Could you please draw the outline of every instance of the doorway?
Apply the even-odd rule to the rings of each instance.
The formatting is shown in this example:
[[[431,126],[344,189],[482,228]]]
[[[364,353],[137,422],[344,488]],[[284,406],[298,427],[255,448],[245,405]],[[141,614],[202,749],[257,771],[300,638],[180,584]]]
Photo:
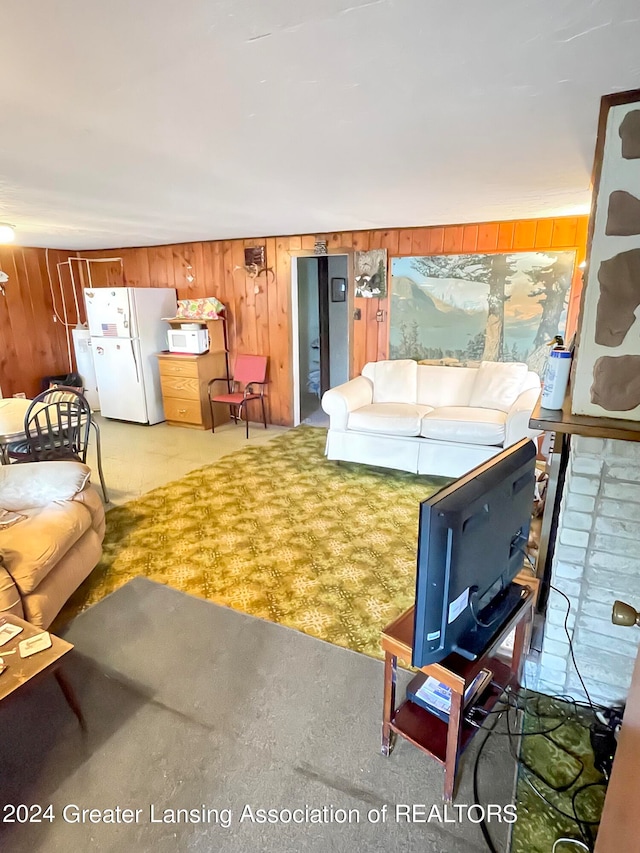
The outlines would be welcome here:
[[[349,380],[349,299],[348,255],[336,255],[298,257],[292,266],[297,274],[293,276],[294,330],[294,362],[298,369],[294,371],[294,424],[309,420],[313,423],[321,423],[323,418],[320,402],[323,392]]]

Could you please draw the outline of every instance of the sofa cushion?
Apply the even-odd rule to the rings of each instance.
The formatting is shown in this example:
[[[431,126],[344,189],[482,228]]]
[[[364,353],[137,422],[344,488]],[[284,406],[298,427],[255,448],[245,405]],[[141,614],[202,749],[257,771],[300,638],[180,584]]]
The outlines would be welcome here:
[[[500,410],[507,413],[519,395],[528,372],[527,364],[521,363],[487,362],[483,361],[478,369],[469,403],[470,407],[476,407]]]
[[[417,370],[417,402],[437,408],[443,406],[467,406],[469,402],[477,373],[477,368],[451,367],[419,364]]]
[[[89,510],[81,502],[73,501],[52,502],[45,507],[25,510],[26,519],[0,533],[0,548],[3,554],[5,567],[23,595],[31,593],[58,562],[77,541],[91,525],[92,518]]]
[[[46,630],[71,594],[88,576],[100,559],[102,538],[95,530],[89,530],[69,550],[61,561],[49,573],[32,593],[24,597],[23,602],[25,618],[36,626]]]
[[[415,403],[417,399],[417,363],[409,359],[381,361],[366,365],[363,374],[373,381],[373,403]]]
[[[459,442],[484,445],[502,445],[505,438],[506,413],[500,411],[476,407],[440,407],[425,415],[423,419],[420,435],[426,438],[452,442]]]
[[[374,403],[351,412],[348,419],[348,429],[366,432],[386,434],[400,436],[419,436],[423,417],[432,411],[432,407],[415,405],[404,403]]]

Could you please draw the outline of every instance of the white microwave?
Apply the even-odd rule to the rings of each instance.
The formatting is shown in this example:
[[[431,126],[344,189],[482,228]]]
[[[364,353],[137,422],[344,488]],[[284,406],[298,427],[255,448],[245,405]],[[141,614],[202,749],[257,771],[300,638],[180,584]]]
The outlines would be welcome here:
[[[207,352],[209,348],[209,340],[208,329],[168,329],[168,343],[170,352],[199,354]]]

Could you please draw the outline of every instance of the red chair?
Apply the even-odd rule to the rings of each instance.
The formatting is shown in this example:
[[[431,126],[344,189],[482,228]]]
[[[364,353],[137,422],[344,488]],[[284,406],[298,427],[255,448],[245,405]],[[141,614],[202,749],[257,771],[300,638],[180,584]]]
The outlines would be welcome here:
[[[249,421],[246,406],[249,401],[259,400],[261,404],[264,427],[267,428],[264,400],[264,387],[266,383],[267,357],[254,355],[237,355],[233,378],[221,377],[210,380],[208,384],[208,394],[211,411],[212,431],[214,433],[214,403],[221,403],[229,405],[231,415],[237,424],[238,416],[242,419],[242,413],[244,408],[246,427],[246,437],[249,438]],[[217,382],[227,382],[228,393],[212,395],[212,386]],[[260,386],[258,391],[254,390],[254,386]],[[236,390],[231,390],[234,385]]]

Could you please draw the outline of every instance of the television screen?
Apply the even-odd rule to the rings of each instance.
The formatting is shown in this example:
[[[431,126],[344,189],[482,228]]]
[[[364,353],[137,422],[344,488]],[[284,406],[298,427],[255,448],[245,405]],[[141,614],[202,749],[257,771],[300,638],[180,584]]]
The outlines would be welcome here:
[[[524,439],[466,474],[420,504],[413,657],[412,664],[418,668],[438,662],[453,650],[470,659],[476,659],[491,636],[501,626],[517,604],[522,592],[512,581],[523,565],[534,499],[536,446],[530,439]]]

